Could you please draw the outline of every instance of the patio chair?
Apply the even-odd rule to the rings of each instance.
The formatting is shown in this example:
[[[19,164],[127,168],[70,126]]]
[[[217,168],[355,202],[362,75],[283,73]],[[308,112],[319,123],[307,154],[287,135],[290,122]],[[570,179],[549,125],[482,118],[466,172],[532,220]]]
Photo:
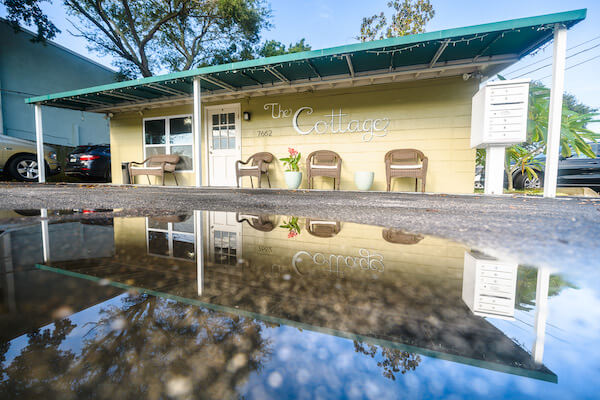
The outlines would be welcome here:
[[[406,233],[400,230],[392,229],[382,229],[382,238],[388,242],[398,244],[411,245],[419,243],[424,237],[420,235]]]
[[[421,178],[421,191],[425,192],[427,170],[428,164],[428,159],[421,151],[414,149],[396,149],[387,152],[384,158],[386,167],[387,191],[391,191],[391,182],[392,178],[398,178],[402,177],[415,178],[415,191],[418,191],[418,179]]]
[[[149,177],[150,175],[162,177],[162,184],[164,187],[165,177],[165,173],[171,173],[175,179],[175,183],[178,184],[175,172],[176,166],[180,160],[180,156],[175,154],[169,154],[165,155],[152,155],[142,162],[131,162],[129,165],[129,172],[132,184],[135,182],[134,177],[138,175],[147,175],[148,183],[151,184]]]
[[[236,219],[238,223],[247,222],[249,226],[250,226],[256,230],[263,232],[269,232],[275,229],[276,223],[272,221],[268,214],[244,214],[236,213]]]
[[[263,174],[267,177],[269,188],[271,187],[268,171],[269,165],[274,159],[274,155],[268,152],[260,152],[252,155],[245,162],[240,160],[236,161],[236,177],[237,187],[240,188],[240,178],[246,176],[250,177],[251,185],[254,188],[252,177],[258,177],[258,188],[261,188],[261,178]]]
[[[314,236],[325,238],[332,237],[338,234],[341,229],[341,225],[339,221],[320,220],[316,220],[306,219],[306,228],[309,233]]]
[[[314,177],[320,176],[325,177],[333,177],[333,188],[339,190],[341,178],[341,168],[342,160],[338,153],[327,150],[319,150],[313,152],[308,155],[306,163],[307,167],[307,174],[309,189],[313,189]]]

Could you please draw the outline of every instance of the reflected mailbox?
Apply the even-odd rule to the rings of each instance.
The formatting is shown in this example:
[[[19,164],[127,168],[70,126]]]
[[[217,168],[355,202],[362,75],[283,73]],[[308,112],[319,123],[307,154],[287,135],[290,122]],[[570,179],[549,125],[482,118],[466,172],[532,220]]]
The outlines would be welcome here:
[[[514,317],[517,272],[518,264],[498,260],[478,252],[465,252],[464,259],[462,298],[465,303],[474,314],[481,316],[509,319]]]
[[[510,145],[526,141],[528,105],[529,79],[526,80],[509,80],[489,82],[478,91],[472,99],[471,146],[481,148],[490,145]]]

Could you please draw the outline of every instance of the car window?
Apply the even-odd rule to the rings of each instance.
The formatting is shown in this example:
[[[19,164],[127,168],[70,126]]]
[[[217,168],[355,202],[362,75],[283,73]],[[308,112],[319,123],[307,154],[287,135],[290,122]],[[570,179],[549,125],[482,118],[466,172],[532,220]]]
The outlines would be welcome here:
[[[89,146],[79,146],[71,153],[76,154],[78,154],[87,152],[91,150],[91,147]]]

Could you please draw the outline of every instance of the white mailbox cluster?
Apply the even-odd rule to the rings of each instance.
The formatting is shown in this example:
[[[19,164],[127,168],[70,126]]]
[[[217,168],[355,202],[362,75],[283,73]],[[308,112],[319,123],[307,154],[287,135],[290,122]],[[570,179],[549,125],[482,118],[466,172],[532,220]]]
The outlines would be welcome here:
[[[518,264],[503,262],[484,255],[480,253],[469,253],[465,252],[463,278],[462,299],[469,308],[475,315],[507,319],[512,319],[514,315],[514,310],[516,291],[516,283]]]
[[[526,80],[509,80],[489,82],[476,93],[472,100],[471,141],[471,147],[480,147],[510,145],[526,141],[528,105],[529,79]]]

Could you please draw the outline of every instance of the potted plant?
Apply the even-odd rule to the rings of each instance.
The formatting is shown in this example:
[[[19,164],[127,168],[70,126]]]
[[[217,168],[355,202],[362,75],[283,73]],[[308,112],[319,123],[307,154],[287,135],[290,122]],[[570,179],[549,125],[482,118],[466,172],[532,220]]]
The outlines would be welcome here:
[[[300,186],[302,179],[302,172],[300,172],[298,164],[302,155],[293,148],[288,148],[289,156],[284,158],[280,158],[287,170],[284,173],[285,181],[288,188],[292,190],[296,189]]]
[[[291,216],[288,221],[284,221],[284,224],[280,226],[280,228],[284,228],[289,230],[288,234],[288,238],[293,238],[297,236],[300,232],[301,230],[298,221],[298,217]]]

